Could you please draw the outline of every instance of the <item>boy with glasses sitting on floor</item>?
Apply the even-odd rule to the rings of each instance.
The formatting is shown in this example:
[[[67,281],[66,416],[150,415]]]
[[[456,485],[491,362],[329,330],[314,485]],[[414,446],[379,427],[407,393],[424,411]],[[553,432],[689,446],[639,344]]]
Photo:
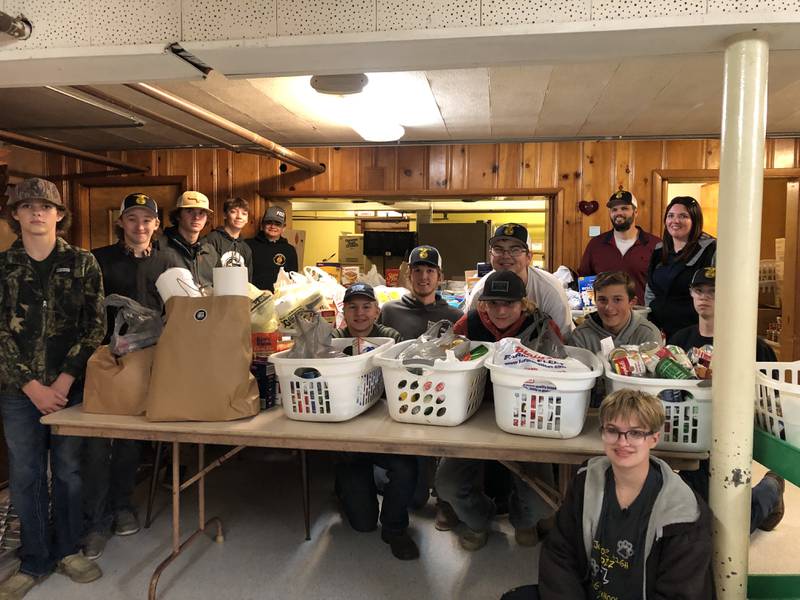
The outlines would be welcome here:
[[[661,402],[649,393],[625,389],[606,396],[600,407],[601,436],[606,456],[592,458],[579,470],[556,517],[556,525],[547,538],[540,556],[538,586],[525,586],[506,593],[501,600],[564,600],[609,598],[636,600],[655,598],[707,600],[713,597],[711,513],[707,506],[664,461],[650,454],[658,442],[666,415]]]

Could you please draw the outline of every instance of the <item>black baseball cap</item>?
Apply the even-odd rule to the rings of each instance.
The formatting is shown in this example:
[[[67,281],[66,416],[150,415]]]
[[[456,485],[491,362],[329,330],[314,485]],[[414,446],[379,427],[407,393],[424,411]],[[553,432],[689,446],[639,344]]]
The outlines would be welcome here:
[[[437,249],[431,246],[424,245],[426,246],[418,246],[411,251],[408,262],[411,267],[419,264],[426,264],[441,269],[442,265],[441,255]]]
[[[344,303],[356,296],[363,296],[371,300],[375,301],[377,300],[372,286],[365,283],[355,283],[346,289],[344,296]]]
[[[715,286],[716,267],[706,267],[695,271],[690,284],[690,287],[694,287],[702,285],[708,285]]]
[[[480,296],[477,300],[482,301],[498,300],[505,301],[516,301],[521,300],[526,297],[527,293],[525,284],[520,277],[511,271],[495,271],[488,276],[486,280]]]
[[[263,216],[261,220],[262,225],[267,222],[275,222],[284,225],[286,221],[286,213],[284,209],[277,206],[270,206],[266,211]]]
[[[517,241],[521,242],[527,249],[530,245],[530,238],[527,229],[522,225],[514,223],[507,223],[496,228],[494,235],[489,241],[490,246],[497,241],[505,239]]]
[[[630,191],[620,190],[611,195],[606,205],[609,209],[616,206],[625,205],[633,206],[634,209],[638,209],[638,201]]]
[[[123,199],[120,209],[120,216],[130,209],[135,208],[143,208],[148,210],[158,217],[158,207],[156,202],[150,197],[143,193],[138,192],[130,194]]]

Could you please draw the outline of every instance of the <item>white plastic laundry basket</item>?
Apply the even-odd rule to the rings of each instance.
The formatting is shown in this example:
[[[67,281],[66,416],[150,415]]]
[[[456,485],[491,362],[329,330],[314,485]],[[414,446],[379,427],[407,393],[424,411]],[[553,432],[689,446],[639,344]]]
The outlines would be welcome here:
[[[756,389],[755,422],[758,427],[795,446],[800,447],[800,361],[790,363],[786,362],[762,362],[756,363]]]
[[[711,448],[712,390],[710,380],[687,380],[624,376],[614,373],[607,360],[605,363],[606,377],[609,383],[606,387],[607,393],[623,389],[633,389],[649,393],[660,398],[665,409],[666,419],[661,439],[656,447],[660,449],[695,452],[707,451]]]
[[[406,367],[396,356],[416,340],[410,340],[381,351],[375,359],[375,364],[381,367],[386,388],[387,402],[391,418],[399,422],[448,426],[456,426],[470,418],[478,409],[483,399],[487,372],[484,366],[486,360],[492,353],[493,344],[489,342],[471,342],[471,349],[483,344],[489,348],[489,353],[475,360],[451,362],[437,361],[434,366],[422,367]]]
[[[375,350],[357,356],[323,359],[307,359],[285,358],[288,350],[271,355],[268,360],[274,364],[279,384],[282,406],[287,417],[295,420],[337,422],[351,419],[368,409],[378,400],[383,391],[383,382],[380,369],[373,362],[378,352],[392,346],[395,342],[390,338],[369,338],[381,344]],[[339,350],[353,344],[353,338],[332,339],[332,345]]]
[[[558,438],[571,438],[580,434],[584,424],[592,390],[598,377],[602,375],[603,369],[599,359],[588,350],[567,346],[566,350],[569,356],[578,360],[591,369],[586,372],[575,372],[555,373],[509,367],[486,361],[493,385],[496,423],[501,429],[509,433],[532,436]]]

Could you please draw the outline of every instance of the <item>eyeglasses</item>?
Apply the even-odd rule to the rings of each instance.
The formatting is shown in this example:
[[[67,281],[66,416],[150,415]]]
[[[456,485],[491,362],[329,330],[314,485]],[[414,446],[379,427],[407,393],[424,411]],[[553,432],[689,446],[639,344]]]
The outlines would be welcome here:
[[[715,288],[711,288],[703,289],[695,287],[690,288],[690,293],[695,296],[699,298],[704,297],[711,299],[715,299]]]
[[[604,442],[609,443],[616,443],[620,437],[624,437],[627,442],[633,445],[641,444],[647,437],[652,435],[656,432],[636,429],[631,429],[627,431],[621,431],[612,426],[600,426],[601,437]]]
[[[528,252],[526,247],[520,246],[515,246],[508,249],[502,248],[498,246],[493,246],[489,249],[492,256],[499,257],[506,255],[516,258]]]

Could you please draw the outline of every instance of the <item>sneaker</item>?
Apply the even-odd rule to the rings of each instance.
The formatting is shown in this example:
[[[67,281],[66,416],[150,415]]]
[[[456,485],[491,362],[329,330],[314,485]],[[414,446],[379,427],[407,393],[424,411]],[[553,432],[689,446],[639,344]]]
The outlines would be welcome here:
[[[785,481],[782,477],[772,471],[768,471],[764,478],[769,478],[773,480],[778,488],[779,494],[779,500],[775,507],[765,518],[759,525],[758,528],[764,531],[770,531],[776,528],[783,518],[785,509],[784,499]]]
[[[460,534],[459,539],[460,545],[465,549],[469,551],[476,551],[485,546],[488,540],[488,531],[477,531],[473,530],[468,527],[465,527],[465,531]]]
[[[435,528],[440,531],[449,531],[455,528],[460,522],[460,520],[451,505],[447,502],[439,500],[436,505],[436,513],[434,521]]]
[[[73,581],[77,583],[88,583],[97,580],[102,576],[102,572],[96,563],[92,562],[79,552],[65,557],[58,563],[57,571],[68,576]]]
[[[116,514],[114,522],[114,534],[118,536],[125,536],[132,535],[140,531],[140,524],[136,515],[133,511],[123,510]]]
[[[90,560],[96,560],[102,555],[108,539],[108,535],[97,532],[91,532],[85,536],[83,547],[83,555]]]
[[[539,542],[539,538],[536,525],[532,527],[520,528],[515,528],[515,539],[518,545],[528,547],[534,546]]]
[[[392,554],[400,560],[412,560],[419,558],[419,550],[417,545],[405,529],[400,533],[392,533],[388,532],[384,529],[381,530],[381,538],[385,543],[389,544]]]
[[[0,600],[18,600],[24,597],[30,589],[36,585],[37,581],[34,577],[24,573],[18,572],[8,578],[0,584]]]

